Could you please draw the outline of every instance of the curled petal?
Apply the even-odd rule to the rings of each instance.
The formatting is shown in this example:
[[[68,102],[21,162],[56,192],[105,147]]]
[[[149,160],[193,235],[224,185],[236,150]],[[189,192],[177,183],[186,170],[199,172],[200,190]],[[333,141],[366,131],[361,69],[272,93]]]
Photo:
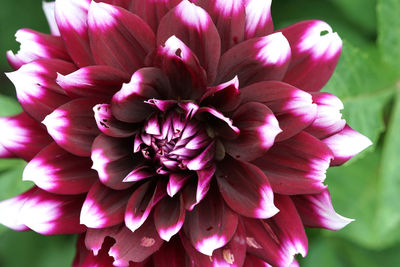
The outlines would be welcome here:
[[[216,28],[211,18],[205,10],[192,3],[187,0],[183,0],[174,8],[165,15],[160,22],[157,32],[157,44],[162,44],[169,38],[174,35],[185,43],[195,54],[206,71],[207,73],[208,82],[212,83],[215,78],[218,63],[220,55],[221,43],[220,37]]]
[[[100,65],[108,65],[131,74],[139,68],[144,66],[144,60],[147,54],[155,48],[155,35],[148,25],[144,21],[134,14],[122,8],[104,3],[97,3],[93,0],[90,5],[88,16],[88,22],[90,45],[95,62]]]
[[[97,127],[94,117],[93,107],[102,100],[97,99],[88,99],[85,98],[73,100],[61,106],[55,110],[44,119],[42,123],[46,126],[48,132],[53,138],[57,144],[69,152],[78,156],[90,156],[92,143],[96,137],[100,132]]]
[[[171,173],[169,176],[169,181],[167,185],[167,191],[168,195],[172,198],[176,193],[180,191],[180,190],[185,184],[188,179],[190,179],[193,175],[190,173],[183,174],[179,173]]]
[[[117,69],[107,66],[90,66],[88,67],[84,67],[74,72],[64,76],[62,74],[58,74],[56,82],[63,88],[70,97],[106,97],[110,97],[120,89],[123,83],[129,81],[129,75]]]
[[[253,161],[267,176],[274,191],[281,194],[299,194],[318,193],[327,187],[323,183],[326,177],[326,171],[333,157],[331,150],[321,141],[307,133],[302,132],[291,138],[276,144],[263,156]]]
[[[23,113],[10,117],[0,117],[0,125],[1,129],[7,129],[0,132],[0,144],[6,149],[17,156],[27,161],[31,160],[34,156],[52,141],[51,137],[47,133],[44,127],[25,113]]]
[[[371,145],[372,143],[368,138],[354,130],[350,127],[347,124],[341,131],[329,137],[322,140],[322,142],[326,144],[331,150],[333,153],[334,158],[330,165],[336,166],[340,165],[344,163],[363,150]]]
[[[259,81],[278,80],[282,80],[289,65],[291,54],[289,43],[281,33],[275,33],[267,36],[255,38],[245,41],[233,47],[222,55],[219,64],[218,70],[219,70],[216,81],[219,83],[225,82],[232,79],[237,75],[239,79],[241,87],[243,87]]]
[[[193,159],[189,161],[186,165],[189,170],[199,171],[206,167],[206,165],[209,165],[209,162],[213,160],[215,153],[215,142],[211,142],[201,153]]]
[[[11,66],[15,69],[19,69],[23,65],[28,63],[34,60],[42,58],[51,58],[63,60],[70,61],[70,58],[65,48],[63,41],[60,37],[42,33],[29,29],[21,29],[16,32],[15,36],[17,41],[21,44],[20,49],[16,55],[11,51],[7,51],[7,59]]]
[[[184,222],[185,218],[185,209],[182,196],[173,198],[166,197],[161,200],[158,204],[155,209],[154,216],[154,222],[158,233],[161,238],[166,241],[169,241],[173,235],[177,234],[180,230]]]
[[[341,52],[342,42],[337,33],[333,33],[331,27],[323,21],[312,20],[310,21],[303,21],[280,30],[285,36],[289,42],[292,49],[292,58],[287,72],[284,78],[284,81],[306,91],[318,91],[324,86],[331,76],[338,62]]]
[[[61,87],[56,82],[57,72],[66,74],[75,70],[75,66],[68,62],[56,59],[38,59],[23,66],[16,71],[6,74],[8,78],[12,81],[16,89],[17,97],[23,108],[26,112],[38,121],[42,121],[48,114],[61,105],[69,101],[69,99],[65,94]]]
[[[97,174],[91,167],[92,163],[90,159],[76,156],[66,151],[53,142],[37,154],[26,166],[23,173],[23,180],[29,180],[34,182],[40,188],[49,192],[59,194],[76,194],[87,193],[94,182],[98,179]]]
[[[278,134],[275,141],[278,142],[289,138],[297,134],[313,123],[317,115],[317,105],[312,103],[312,96],[308,93],[283,82],[273,81],[266,81],[253,84],[240,90],[242,103],[246,103],[252,101],[259,102],[266,105],[273,112],[277,119],[282,132]]]
[[[272,111],[263,104],[255,102],[248,102],[237,109],[233,115],[233,123],[241,130],[238,138],[231,140],[223,140],[226,152],[235,158],[246,161],[251,161],[263,155],[273,146],[276,136],[282,131],[279,126],[279,124]]]
[[[265,36],[273,32],[273,24],[271,14],[271,0],[244,0],[246,14],[245,35],[245,39],[249,39],[251,38]]]
[[[42,4],[42,8],[45,14],[47,21],[49,25],[51,34],[55,36],[60,36],[60,32],[57,25],[55,17],[55,1],[51,2],[47,2],[43,1]]]
[[[68,52],[76,64],[80,67],[91,65],[94,63],[90,49],[89,44],[87,18],[89,8],[91,0],[55,0],[55,17],[57,25],[65,44]]]
[[[214,176],[215,170],[216,172],[216,167],[214,163],[206,168],[196,171],[198,179],[196,193],[196,202],[199,203],[204,197],[207,193],[210,187],[210,184],[211,180]]]
[[[273,199],[273,192],[267,178],[257,166],[243,161],[236,160],[230,157],[226,156],[217,166],[216,176],[220,192],[228,206],[241,215],[254,218],[268,218],[274,216],[279,210],[274,206]]]
[[[239,134],[240,132],[239,128],[234,125],[232,119],[229,118],[225,116],[225,115],[213,108],[207,107],[200,107],[196,113],[196,116],[203,120],[208,122],[211,125],[213,125],[217,135],[219,135],[223,137],[223,138],[232,139],[236,138]]]
[[[132,190],[114,190],[101,184],[103,183],[98,182],[92,186],[87,195],[82,207],[80,215],[80,223],[92,228],[103,228],[115,225],[121,223],[124,219],[124,215],[127,202],[132,193]]]
[[[301,195],[291,196],[292,199],[303,222],[306,227],[315,227],[328,229],[333,230],[340,230],[348,224],[354,220],[352,219],[346,218],[336,213],[336,212],[333,208],[329,191],[327,189],[322,192],[318,194],[306,195]]]

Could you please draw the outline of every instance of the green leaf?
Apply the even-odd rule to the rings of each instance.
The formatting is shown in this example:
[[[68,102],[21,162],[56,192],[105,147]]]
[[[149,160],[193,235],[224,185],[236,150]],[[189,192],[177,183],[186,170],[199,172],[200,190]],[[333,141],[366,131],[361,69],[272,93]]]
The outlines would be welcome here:
[[[377,17],[378,15],[378,44],[384,60],[392,66],[397,68],[397,70],[400,74],[400,21],[399,17],[400,11],[400,0],[378,0]]]
[[[21,112],[23,110],[22,109],[19,103],[13,98],[8,96],[0,95],[0,116],[9,116],[17,114]]]

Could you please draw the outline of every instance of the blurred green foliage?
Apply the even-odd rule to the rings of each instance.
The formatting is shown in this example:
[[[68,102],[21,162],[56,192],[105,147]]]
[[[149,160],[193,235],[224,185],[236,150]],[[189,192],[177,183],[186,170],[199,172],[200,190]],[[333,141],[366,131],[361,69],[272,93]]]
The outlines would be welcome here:
[[[274,0],[272,11],[275,27],[280,28],[304,19],[322,19],[329,23],[344,41],[343,53],[336,72],[324,90],[332,93],[341,98],[345,107],[343,115],[351,126],[369,137],[375,143],[370,148],[343,166],[329,169],[327,180],[335,208],[341,215],[357,219],[344,229],[337,232],[313,229],[309,231],[310,248],[308,257],[300,262],[305,267],[322,266],[361,266],[365,267],[400,266],[400,174],[400,0]],[[21,266],[41,267],[52,266],[70,266],[74,252],[74,238],[62,236],[49,237],[41,236],[31,232],[19,233],[0,227],[0,266],[8,267]],[[17,29],[25,27],[48,33],[45,17],[41,9],[41,0],[2,1],[0,12],[0,62],[1,72],[10,71],[4,55],[7,50],[18,51],[18,45],[13,38]],[[0,200],[16,195],[32,185],[28,182],[21,182],[21,175],[25,162],[18,160],[1,160],[0,165]],[[1,74],[0,116],[15,114],[20,110],[16,101],[4,95],[13,95],[13,85]]]

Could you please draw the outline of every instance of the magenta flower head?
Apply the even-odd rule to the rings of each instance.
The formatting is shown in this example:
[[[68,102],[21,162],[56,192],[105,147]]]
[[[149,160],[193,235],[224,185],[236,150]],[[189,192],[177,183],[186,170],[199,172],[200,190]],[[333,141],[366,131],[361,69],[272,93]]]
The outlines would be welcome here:
[[[7,74],[16,87],[17,97],[24,111],[17,116],[1,118],[1,151],[2,157],[19,157],[28,161],[22,179],[33,181],[36,186],[20,195],[0,203],[0,222],[16,231],[32,230],[45,235],[80,233],[74,266],[155,266],[159,267],[208,266],[289,266],[297,264],[293,257],[297,254],[307,255],[307,241],[304,226],[338,230],[352,221],[340,216],[333,209],[324,180],[327,167],[342,164],[370,144],[369,140],[349,127],[341,117],[342,102],[332,94],[319,92],[332,74],[340,55],[342,42],[327,24],[321,21],[304,21],[283,29],[274,31],[270,12],[271,0],[108,0],[101,1],[79,0],[58,0],[43,5],[53,34],[46,34],[27,29],[18,30],[16,36],[22,47],[18,53],[8,52],[7,57],[15,71]]]

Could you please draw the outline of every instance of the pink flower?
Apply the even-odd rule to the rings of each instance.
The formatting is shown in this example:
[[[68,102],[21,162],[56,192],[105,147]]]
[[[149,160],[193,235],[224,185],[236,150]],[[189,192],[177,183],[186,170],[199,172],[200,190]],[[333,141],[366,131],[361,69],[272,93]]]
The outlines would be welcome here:
[[[80,234],[74,266],[282,266],[297,265],[293,255],[307,253],[307,240],[303,226],[338,230],[352,221],[337,214],[332,207],[329,192],[323,183],[328,166],[341,164],[371,144],[368,139],[350,128],[341,117],[342,102],[334,96],[320,91],[330,77],[339,58],[342,42],[326,23],[319,21],[305,21],[274,32],[270,11],[271,0],[107,0],[95,2],[88,0],[58,0],[54,3],[43,3],[53,34],[45,34],[27,29],[18,30],[16,36],[22,47],[16,55],[8,51],[7,58],[16,71],[7,74],[14,84],[24,112],[16,116],[2,118],[1,153],[3,157],[19,157],[28,161],[22,179],[34,181],[36,186],[25,193],[0,203],[0,222],[13,229],[21,231],[30,229],[42,234]]]

